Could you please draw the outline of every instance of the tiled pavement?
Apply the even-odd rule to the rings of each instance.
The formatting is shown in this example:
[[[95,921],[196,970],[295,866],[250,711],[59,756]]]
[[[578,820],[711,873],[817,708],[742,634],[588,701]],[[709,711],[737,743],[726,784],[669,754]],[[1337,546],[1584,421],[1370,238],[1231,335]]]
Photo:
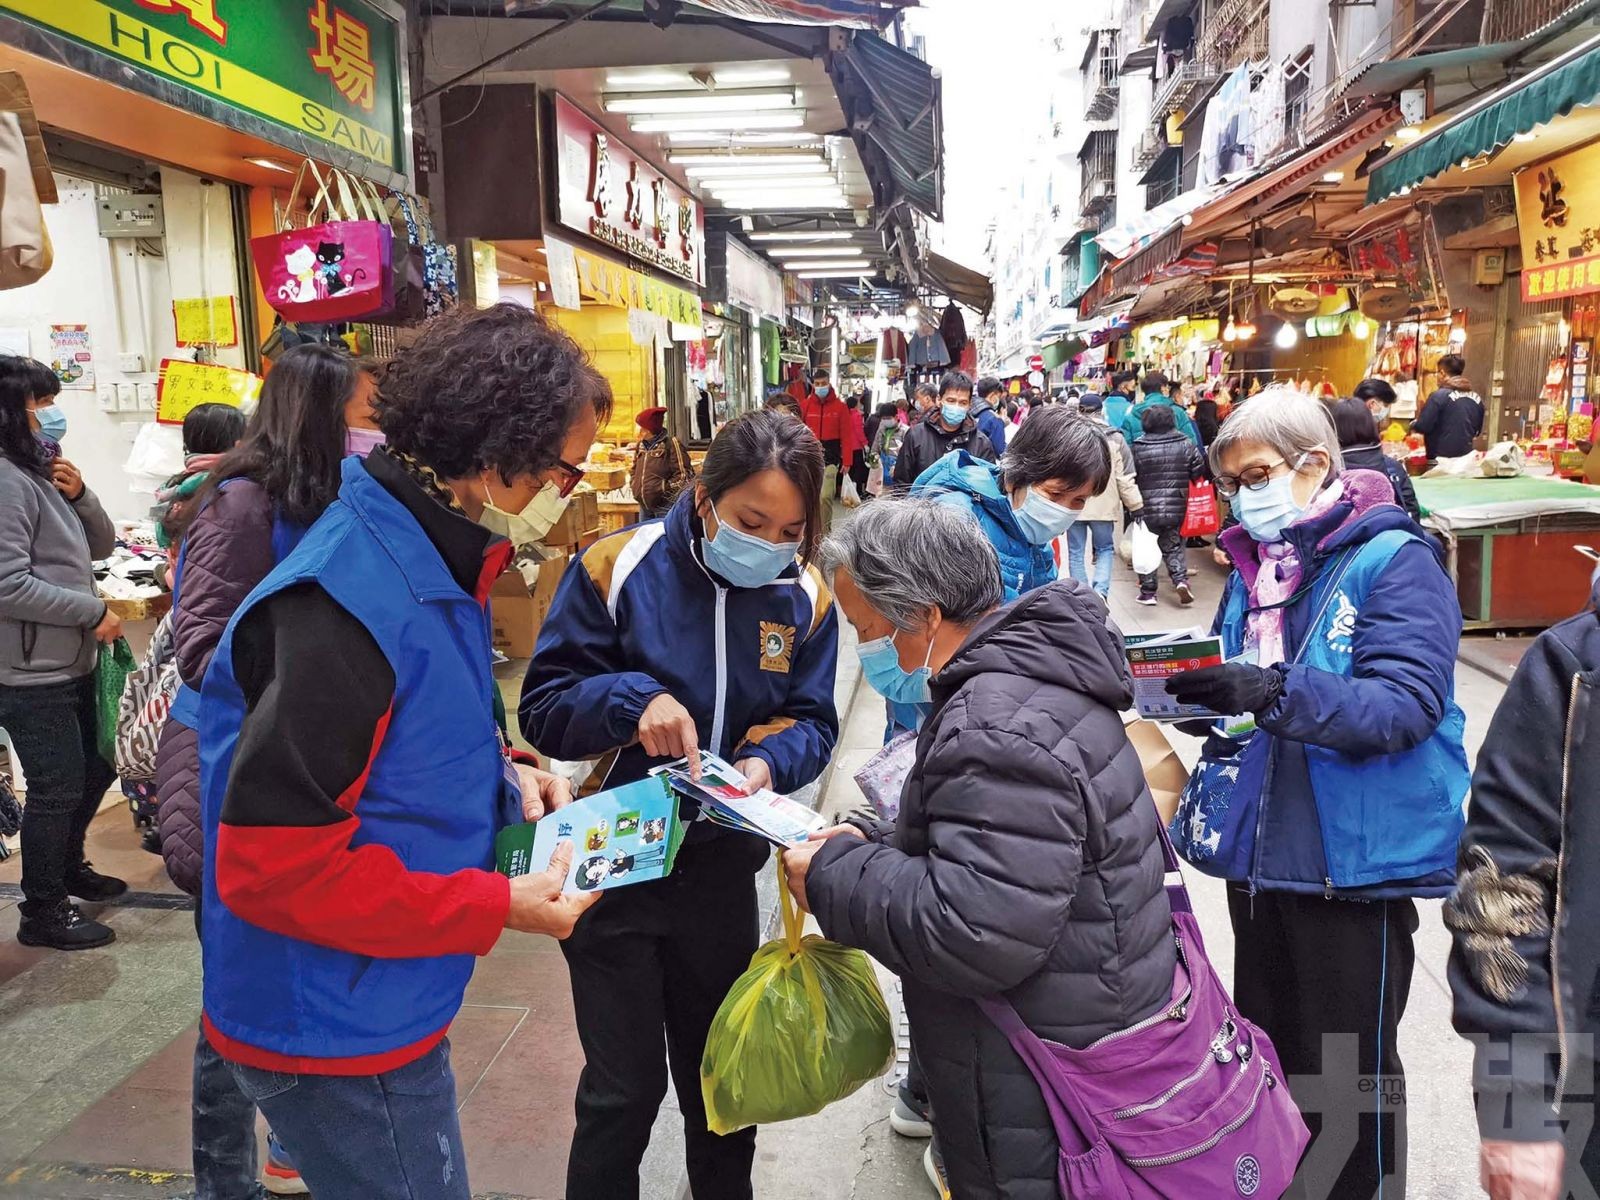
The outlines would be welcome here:
[[[109,908],[103,915],[118,931],[119,941],[107,950],[69,955],[23,948],[15,942],[15,900],[0,896],[0,1196],[42,1200],[118,1200],[187,1194],[190,1053],[199,1000],[199,958],[190,911],[145,907]],[[452,1035],[463,1126],[475,1191],[502,1200],[546,1200],[560,1196],[579,1054],[564,969],[553,942],[510,933],[478,967]],[[793,1200],[910,1197],[929,1195],[920,1167],[921,1148],[887,1130],[888,1080],[867,1087],[819,1116],[763,1130],[758,1145],[756,1194]],[[1448,944],[1434,904],[1424,906],[1417,975],[1402,1038],[1413,1085],[1412,1200],[1469,1196],[1475,1192],[1475,1165],[1465,1084],[1468,1055],[1449,1028],[1443,961]],[[838,700],[846,719],[833,775],[824,781],[822,804],[840,812],[860,801],[849,777],[882,741],[882,705],[859,684],[854,654],[842,647]],[[1214,607],[1222,579],[1205,551],[1190,552],[1198,604],[1182,611],[1166,589],[1155,610],[1135,605],[1133,581],[1119,564],[1111,615],[1126,629],[1170,628],[1205,621]],[[139,850],[124,809],[102,812],[92,831],[91,855],[100,867],[123,874],[156,905],[175,901],[158,859]],[[681,1200],[686,1194],[674,1101],[669,1096],[644,1168],[645,1200]],[[1232,954],[1221,888],[1208,880],[1193,881],[1212,954],[1225,972]],[[1459,681],[1474,751],[1501,689],[1498,682],[1464,667]],[[0,865],[0,886],[17,881],[16,858]],[[514,694],[519,674],[514,663],[501,669],[503,685]],[[762,877],[770,913],[771,878]]]

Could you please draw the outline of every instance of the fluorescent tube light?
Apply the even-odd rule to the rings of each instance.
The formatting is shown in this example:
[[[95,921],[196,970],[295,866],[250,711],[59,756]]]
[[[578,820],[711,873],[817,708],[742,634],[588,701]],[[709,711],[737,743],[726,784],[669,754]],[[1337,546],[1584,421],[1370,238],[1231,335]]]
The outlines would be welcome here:
[[[769,89],[746,89],[724,92],[689,91],[626,93],[607,94],[601,98],[605,111],[621,114],[695,114],[719,115],[730,112],[794,109],[796,102],[796,91],[792,88],[773,88]]]
[[[721,132],[734,133],[745,130],[797,130],[804,127],[806,116],[805,112],[759,112],[742,111],[731,113],[712,113],[691,115],[636,117],[630,119],[630,128],[637,133],[710,134]]]

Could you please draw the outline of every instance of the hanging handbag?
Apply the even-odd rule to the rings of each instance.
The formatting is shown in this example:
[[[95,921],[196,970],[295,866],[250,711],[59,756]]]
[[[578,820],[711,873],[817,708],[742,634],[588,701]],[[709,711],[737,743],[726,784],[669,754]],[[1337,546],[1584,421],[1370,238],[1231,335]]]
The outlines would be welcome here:
[[[1153,1015],[1077,1050],[1045,1041],[1029,1030],[1010,1004],[998,996],[978,1001],[984,1012],[1007,1038],[1039,1084],[1059,1142],[1058,1186],[1067,1200],[1188,1200],[1195,1197],[1278,1197],[1290,1186],[1310,1135],[1284,1079],[1277,1055],[1267,1035],[1241,1015],[1210,964],[1174,849],[1164,830],[1159,831],[1166,870],[1178,880],[1167,885],[1177,959],[1171,1003]]]
[[[456,248],[438,240],[426,203],[413,197],[398,194],[402,213],[408,225],[415,227],[415,234],[422,249],[425,304],[425,316],[433,316],[455,306],[459,299]]]
[[[1215,536],[1221,529],[1220,512],[1214,487],[1210,480],[1196,480],[1189,484],[1185,517],[1179,533],[1185,538]]]
[[[364,207],[388,223],[392,237],[392,263],[394,302],[391,308],[370,314],[362,320],[375,324],[408,325],[420,322],[427,316],[425,289],[425,253],[419,230],[407,212],[405,198],[399,193],[391,191],[386,199],[370,181],[359,178],[353,181],[362,194]]]
[[[297,175],[281,232],[251,239],[251,254],[267,303],[291,322],[332,322],[358,320],[393,308],[392,230],[380,212],[373,212],[370,202],[362,204],[344,173],[335,169],[326,182],[315,164],[308,158]],[[308,169],[318,186],[303,228],[291,228],[288,224]]]
[[[114,764],[122,781],[153,783],[156,778],[156,758],[160,737],[180,682],[172,627],[174,614],[169,612],[157,626],[145,656],[135,671],[128,676],[121,696],[116,727]]]

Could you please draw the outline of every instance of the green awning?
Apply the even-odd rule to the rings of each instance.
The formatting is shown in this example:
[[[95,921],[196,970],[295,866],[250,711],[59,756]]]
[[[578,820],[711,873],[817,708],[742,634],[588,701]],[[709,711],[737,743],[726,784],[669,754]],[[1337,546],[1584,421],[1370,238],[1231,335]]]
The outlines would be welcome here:
[[[1370,175],[1367,197],[1369,203],[1377,203],[1444,172],[1470,158],[1495,151],[1510,142],[1515,135],[1529,132],[1578,107],[1594,103],[1600,96],[1600,39],[1594,39],[1566,57],[1498,90],[1492,97],[1381,163]]]
[[[1069,335],[1059,340],[1042,346],[1041,356],[1044,360],[1046,368],[1053,370],[1064,366],[1070,359],[1084,350],[1087,344],[1082,338],[1076,335]]]

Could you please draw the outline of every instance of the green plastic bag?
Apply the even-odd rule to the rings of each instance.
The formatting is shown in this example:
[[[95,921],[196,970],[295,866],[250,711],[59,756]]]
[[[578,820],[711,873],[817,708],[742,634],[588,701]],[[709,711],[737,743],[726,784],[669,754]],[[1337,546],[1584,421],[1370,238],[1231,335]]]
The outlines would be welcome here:
[[[100,755],[115,766],[115,748],[121,698],[128,676],[137,670],[138,664],[126,640],[120,637],[111,645],[100,644],[95,672],[96,726],[97,747]]]
[[[894,1045],[890,1015],[867,955],[814,935],[801,937],[801,921],[779,867],[778,875],[785,936],[760,947],[721,1005],[711,1025],[701,1066],[702,1092],[710,1131],[723,1135],[742,1128],[814,1114],[885,1072],[894,1060]]]

